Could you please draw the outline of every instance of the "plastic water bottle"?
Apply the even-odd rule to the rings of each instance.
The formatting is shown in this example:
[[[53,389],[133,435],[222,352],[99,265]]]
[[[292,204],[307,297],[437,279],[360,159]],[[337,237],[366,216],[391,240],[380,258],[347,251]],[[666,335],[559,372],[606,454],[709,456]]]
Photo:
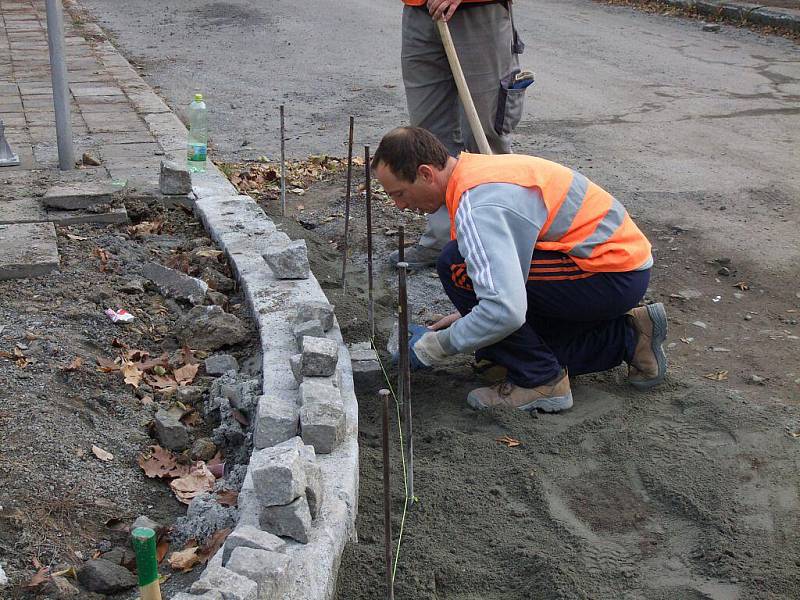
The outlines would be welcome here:
[[[189,123],[189,129],[187,153],[188,157],[188,163],[190,172],[204,172],[206,168],[207,150],[207,114],[206,105],[201,94],[197,93],[189,107],[188,113]]]

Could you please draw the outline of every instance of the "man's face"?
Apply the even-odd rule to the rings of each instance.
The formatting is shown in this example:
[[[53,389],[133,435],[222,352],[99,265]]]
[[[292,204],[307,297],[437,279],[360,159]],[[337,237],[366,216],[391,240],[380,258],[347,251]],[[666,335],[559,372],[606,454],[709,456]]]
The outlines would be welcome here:
[[[375,170],[376,176],[398,209],[409,209],[429,213],[435,212],[442,204],[444,199],[442,194],[436,185],[435,172],[429,165],[421,165],[418,170],[417,177],[413,183],[397,177],[385,163],[380,162]]]

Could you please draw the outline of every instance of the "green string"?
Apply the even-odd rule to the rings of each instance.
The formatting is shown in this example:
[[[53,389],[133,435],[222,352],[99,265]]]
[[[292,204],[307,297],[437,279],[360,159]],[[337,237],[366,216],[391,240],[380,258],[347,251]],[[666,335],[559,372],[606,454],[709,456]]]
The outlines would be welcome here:
[[[400,552],[406,519],[409,498],[408,493],[408,484],[404,448],[404,439],[400,419],[400,408],[398,400],[387,372],[381,360],[374,342],[374,338],[370,338],[371,345],[376,354],[377,360],[381,368],[384,377],[394,401],[396,409],[397,423],[400,441],[400,451],[402,467],[404,488],[404,498],[403,511],[392,571],[392,582],[394,583]]]

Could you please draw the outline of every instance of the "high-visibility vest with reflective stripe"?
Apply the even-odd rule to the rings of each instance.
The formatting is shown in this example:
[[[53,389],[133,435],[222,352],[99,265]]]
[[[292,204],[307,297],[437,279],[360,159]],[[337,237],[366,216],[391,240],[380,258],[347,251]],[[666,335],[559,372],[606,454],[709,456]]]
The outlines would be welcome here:
[[[628,272],[650,265],[651,259],[651,244],[631,219],[626,210],[614,197],[579,173],[569,168],[541,158],[513,154],[489,156],[462,152],[447,186],[446,200],[451,226],[451,239],[456,239],[455,216],[462,197],[465,192],[482,184],[493,183],[509,183],[539,190],[546,206],[548,217],[539,234],[535,248],[556,251],[568,254],[581,269],[593,272]]]

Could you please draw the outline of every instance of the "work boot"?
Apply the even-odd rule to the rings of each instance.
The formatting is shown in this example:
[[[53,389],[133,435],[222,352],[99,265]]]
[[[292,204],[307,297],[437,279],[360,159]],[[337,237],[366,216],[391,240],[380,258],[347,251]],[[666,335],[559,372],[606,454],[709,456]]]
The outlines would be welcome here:
[[[409,264],[409,268],[422,268],[435,266],[441,252],[440,249],[426,247],[418,244],[404,250],[404,261]],[[399,251],[397,250],[390,254],[388,259],[391,265],[396,267],[399,260]]]
[[[629,322],[637,334],[637,342],[633,356],[629,363],[629,382],[639,390],[647,390],[661,383],[665,378],[667,367],[667,359],[663,347],[667,334],[667,317],[663,303],[657,303],[635,308],[628,312]]]
[[[533,388],[524,388],[507,381],[487,387],[476,389],[470,392],[467,397],[467,404],[477,410],[481,410],[497,407],[509,407],[531,412],[538,410],[545,412],[559,412],[570,408],[574,404],[567,373],[564,369],[561,374],[549,383]]]

